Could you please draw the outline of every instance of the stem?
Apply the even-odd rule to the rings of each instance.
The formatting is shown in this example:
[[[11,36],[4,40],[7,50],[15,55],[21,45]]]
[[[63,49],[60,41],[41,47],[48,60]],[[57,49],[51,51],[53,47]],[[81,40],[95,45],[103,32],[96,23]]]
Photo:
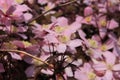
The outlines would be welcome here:
[[[47,63],[47,62],[42,60],[39,58],[28,53],[24,51],[16,50],[3,49],[0,49],[0,51],[5,52],[14,52],[21,53],[33,58],[34,59],[35,59],[47,65],[52,68],[54,68],[52,64]]]
[[[74,1],[70,1],[63,4],[61,4],[51,9],[50,9],[43,13],[33,18],[26,23],[28,24],[39,18],[50,11],[53,10],[58,7],[62,7],[73,3],[77,1],[78,0],[72,0]]]

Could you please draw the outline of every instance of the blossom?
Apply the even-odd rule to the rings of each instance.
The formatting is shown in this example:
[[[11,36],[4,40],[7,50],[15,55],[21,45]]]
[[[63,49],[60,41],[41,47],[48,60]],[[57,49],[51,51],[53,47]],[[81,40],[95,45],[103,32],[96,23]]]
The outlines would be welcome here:
[[[76,79],[81,80],[96,80],[97,75],[93,72],[93,69],[92,69],[90,64],[88,63],[84,63],[84,66],[79,69],[75,71],[75,75],[74,75]]]
[[[107,80],[112,80],[114,78],[113,73],[114,75],[114,71],[120,71],[120,64],[118,63],[116,63],[116,59],[117,59],[115,55],[112,53],[108,51],[106,51],[103,55],[105,58],[105,63],[104,61],[100,61],[96,62],[94,60],[94,65],[93,66],[95,70],[99,72],[100,71],[105,71],[105,75],[103,72],[104,75],[104,78]]]

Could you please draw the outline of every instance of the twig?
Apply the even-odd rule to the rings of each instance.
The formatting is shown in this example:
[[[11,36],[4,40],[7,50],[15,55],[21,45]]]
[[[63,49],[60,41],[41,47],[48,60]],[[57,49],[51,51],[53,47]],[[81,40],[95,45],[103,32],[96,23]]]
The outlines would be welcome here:
[[[65,6],[76,2],[78,0],[72,0],[74,1],[70,1],[63,4],[57,5],[59,6],[53,7],[53,8],[48,10],[41,14],[33,18],[26,23],[28,24],[39,18],[50,11],[55,9],[56,8]]]
[[[47,62],[42,60],[39,58],[28,53],[24,51],[18,50],[14,50],[4,49],[0,49],[0,51],[5,52],[12,52],[21,53],[33,58],[47,65],[52,68],[53,68],[53,65],[48,63]]]

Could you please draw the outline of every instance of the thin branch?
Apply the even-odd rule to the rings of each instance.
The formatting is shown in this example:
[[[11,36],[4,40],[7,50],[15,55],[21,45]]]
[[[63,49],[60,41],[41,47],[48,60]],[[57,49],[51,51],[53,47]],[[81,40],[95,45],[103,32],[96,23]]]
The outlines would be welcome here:
[[[0,49],[0,51],[5,52],[12,52],[21,53],[33,58],[34,59],[35,59],[47,65],[52,68],[53,68],[53,65],[48,63],[47,62],[42,60],[39,58],[28,53],[24,51],[18,50],[14,50],[4,49]]]
[[[33,18],[26,23],[28,24],[39,18],[50,11],[55,9],[56,8],[65,6],[76,2],[78,0],[72,0],[74,1],[70,1],[63,4],[61,4],[53,8],[48,10],[41,14]]]

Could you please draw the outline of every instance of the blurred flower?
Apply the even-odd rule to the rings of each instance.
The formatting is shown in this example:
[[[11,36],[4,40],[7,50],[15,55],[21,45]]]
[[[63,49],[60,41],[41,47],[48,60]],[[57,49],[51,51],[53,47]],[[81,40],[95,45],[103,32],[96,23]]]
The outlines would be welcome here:
[[[113,76],[114,72],[119,71],[120,71],[120,64],[118,63],[116,63],[116,59],[117,59],[115,55],[112,53],[108,51],[106,51],[106,53],[105,51],[103,55],[105,58],[105,62],[103,61],[99,61],[95,62],[94,60],[94,65],[93,66],[95,70],[99,72],[99,71],[103,71],[104,77],[106,80],[111,80],[115,77]],[[105,72],[105,73],[104,74],[104,72]]]

